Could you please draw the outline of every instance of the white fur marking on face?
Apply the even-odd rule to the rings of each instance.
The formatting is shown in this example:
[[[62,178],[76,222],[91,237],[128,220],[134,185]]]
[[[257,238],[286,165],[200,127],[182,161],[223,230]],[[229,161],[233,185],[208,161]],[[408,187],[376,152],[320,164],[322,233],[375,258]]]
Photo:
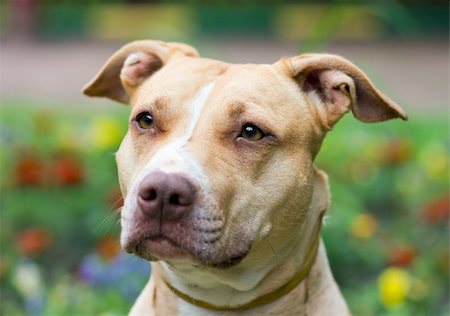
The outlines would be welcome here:
[[[207,98],[211,92],[214,86],[214,82],[211,82],[202,88],[197,94],[194,100],[190,105],[192,110],[191,115],[191,119],[187,127],[186,132],[184,139],[186,142],[190,139],[195,128],[199,120],[201,112],[202,112],[206,102]]]
[[[213,88],[215,82],[211,82],[203,87],[196,95],[194,99],[188,104],[191,109],[191,116],[185,129],[185,133],[158,151],[147,164],[143,171],[144,174],[148,174],[148,170],[158,169],[165,172],[184,172],[189,173],[192,169],[193,160],[183,151],[183,147],[188,143],[199,120],[207,99]]]
[[[121,242],[124,244],[129,233],[131,223],[126,219],[130,218],[133,212],[138,209],[136,198],[138,194],[140,182],[150,173],[157,170],[168,173],[173,173],[177,172],[186,174],[205,192],[209,192],[210,186],[208,181],[202,170],[201,166],[189,156],[183,148],[189,141],[197,125],[204,107],[207,99],[211,92],[214,86],[214,82],[211,82],[200,89],[193,99],[188,105],[191,110],[191,116],[185,128],[184,134],[174,139],[159,150],[147,163],[143,169],[139,173],[134,181],[130,191],[127,195],[122,212],[122,227]],[[133,54],[127,58],[132,58]]]

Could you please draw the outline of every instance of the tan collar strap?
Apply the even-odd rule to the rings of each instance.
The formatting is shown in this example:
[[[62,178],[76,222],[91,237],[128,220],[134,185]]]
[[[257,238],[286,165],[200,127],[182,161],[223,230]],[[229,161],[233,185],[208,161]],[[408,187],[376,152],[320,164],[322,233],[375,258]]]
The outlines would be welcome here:
[[[261,296],[243,305],[234,307],[218,306],[211,304],[207,302],[195,299],[177,289],[167,282],[166,284],[174,294],[186,301],[194,305],[207,309],[218,311],[241,311],[269,304],[277,300],[287,294],[303,281],[308,275],[315,261],[320,243],[320,229],[322,220],[320,217],[316,236],[311,245],[303,265],[295,275],[284,285],[274,291]]]

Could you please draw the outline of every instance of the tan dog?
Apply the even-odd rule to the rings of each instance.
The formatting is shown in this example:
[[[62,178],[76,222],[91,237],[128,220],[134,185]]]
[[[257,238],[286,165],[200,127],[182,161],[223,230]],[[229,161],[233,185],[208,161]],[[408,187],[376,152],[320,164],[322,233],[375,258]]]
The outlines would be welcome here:
[[[344,114],[351,110],[356,118],[365,122],[374,122],[397,118],[407,119],[405,112],[375,88],[361,70],[345,59],[333,55],[307,54],[281,60],[272,65],[232,64],[198,57],[197,51],[187,45],[149,40],[134,42],[123,47],[110,58],[100,72],[83,90],[88,96],[103,96],[131,105],[130,126],[117,154],[117,161],[121,188],[125,199],[121,221],[122,228],[121,243],[126,250],[152,262],[152,276],[130,313],[135,315],[347,315],[349,311],[332,276],[320,234],[321,221],[329,203],[327,176],[312,165],[325,135]]]

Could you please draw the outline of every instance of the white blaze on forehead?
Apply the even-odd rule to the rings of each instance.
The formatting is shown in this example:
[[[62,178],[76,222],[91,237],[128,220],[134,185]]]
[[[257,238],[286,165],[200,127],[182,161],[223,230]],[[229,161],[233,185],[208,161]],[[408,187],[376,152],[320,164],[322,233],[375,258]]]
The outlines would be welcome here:
[[[209,192],[210,189],[209,182],[201,167],[183,148],[189,141],[200,119],[200,117],[206,103],[207,99],[214,87],[214,82],[211,82],[200,89],[199,91],[188,105],[191,110],[189,119],[187,122],[183,135],[173,138],[161,148],[151,158],[137,176],[128,194],[127,194],[122,212],[122,235],[121,233],[122,244],[124,244],[131,228],[131,222],[127,219],[131,218],[132,213],[138,210],[137,201],[136,197],[138,196],[139,188],[142,181],[147,175],[155,171],[160,171],[169,173],[176,172],[185,174],[199,186],[203,192]]]
[[[144,177],[151,172],[157,170],[165,172],[180,172],[188,174],[193,178],[197,178],[201,177],[201,169],[193,159],[187,155],[183,148],[189,141],[200,119],[201,114],[205,106],[207,99],[214,87],[214,82],[210,82],[201,88],[195,96],[187,105],[190,109],[190,117],[187,123],[183,134],[173,139],[168,143],[157,151],[155,155],[152,156],[136,180],[135,187],[138,186]]]
[[[183,172],[187,173],[193,169],[196,169],[193,162],[182,149],[188,142],[191,138],[194,131],[200,119],[201,114],[206,103],[206,101],[214,86],[214,82],[211,82],[200,89],[192,101],[187,104],[191,110],[191,115],[185,128],[184,133],[159,150],[150,160],[142,173],[147,173],[152,170],[156,169],[167,172]]]
[[[199,120],[201,112],[202,112],[205,105],[206,101],[212,90],[214,86],[214,82],[211,82],[203,87],[197,94],[194,99],[190,104],[192,112],[191,113],[191,118],[186,130],[184,137],[186,142],[189,140]]]

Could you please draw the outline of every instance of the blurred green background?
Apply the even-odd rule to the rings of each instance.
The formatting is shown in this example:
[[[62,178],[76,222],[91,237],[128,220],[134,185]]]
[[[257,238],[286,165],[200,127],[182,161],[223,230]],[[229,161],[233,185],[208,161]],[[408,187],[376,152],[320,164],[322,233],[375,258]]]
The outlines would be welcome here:
[[[329,134],[317,159],[317,165],[328,173],[333,197],[326,224],[322,231],[333,273],[354,315],[449,315],[449,254],[448,221],[449,217],[448,40],[449,21],[448,3],[407,1],[316,2],[276,1],[244,1],[242,6],[226,0],[207,5],[202,2],[136,1],[61,1],[11,0],[0,3],[1,61],[0,165],[1,193],[0,315],[121,315],[127,312],[148,278],[150,268],[146,262],[121,253],[118,245],[120,194],[117,182],[114,154],[127,127],[128,108],[103,99],[86,99],[78,92],[115,50],[128,41],[145,38],[182,41],[194,45],[203,56],[233,62],[273,63],[281,57],[313,51],[335,53],[347,57],[365,71],[377,86],[405,109],[411,118],[408,122],[392,121],[369,125],[360,123],[349,114]]]

